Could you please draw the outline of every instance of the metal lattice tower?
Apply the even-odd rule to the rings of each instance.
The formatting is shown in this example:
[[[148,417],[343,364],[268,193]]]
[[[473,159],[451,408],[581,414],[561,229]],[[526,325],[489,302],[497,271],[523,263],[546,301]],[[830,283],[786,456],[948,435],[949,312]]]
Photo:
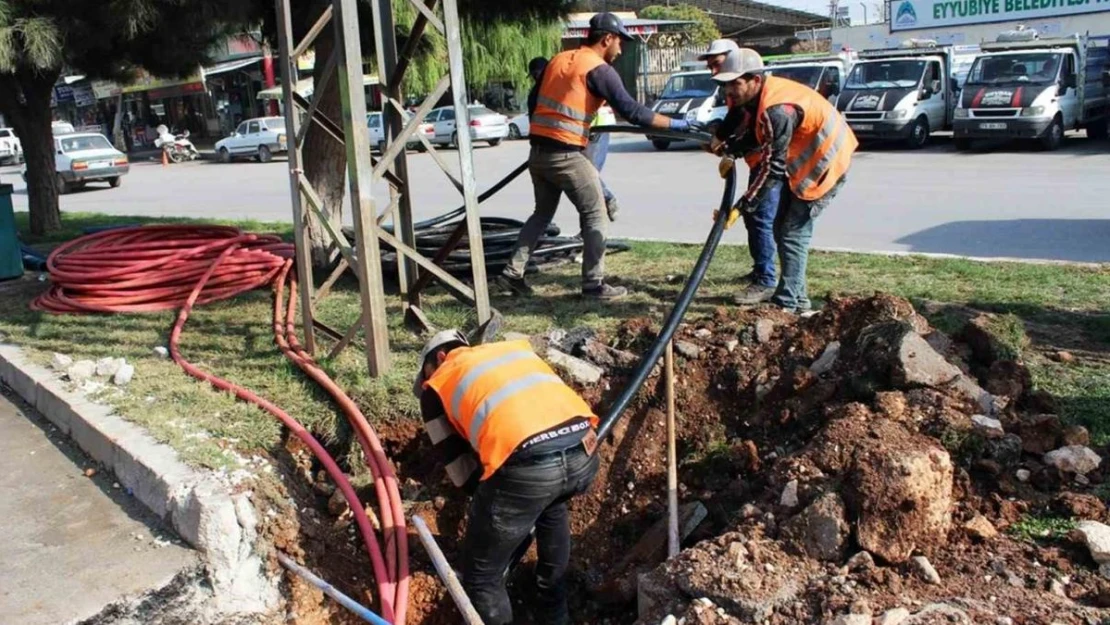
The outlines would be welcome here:
[[[391,0],[373,0],[372,6],[376,59],[383,96],[383,120],[387,146],[380,160],[371,157],[358,18],[358,0],[333,0],[299,43],[293,41],[290,0],[276,0],[285,116],[290,139],[289,166],[300,305],[306,350],[316,352],[316,330],[336,341],[330,354],[331,358],[349,346],[362,328],[370,376],[380,376],[390,368],[390,353],[379,241],[397,250],[398,281],[408,321],[429,329],[421,307],[421,291],[435,279],[444,284],[457,298],[475,307],[479,323],[487,321],[491,315],[469,131],[458,133],[456,140],[460,174],[457,178],[418,127],[428,113],[450,88],[459,129],[469,128],[459,17],[456,0],[407,0],[419,11],[403,50],[398,51]],[[433,260],[417,252],[405,145],[415,135],[463,197],[466,217]],[[345,145],[351,214],[355,237],[353,246],[329,223],[321,199],[305,177],[301,165],[305,136],[310,129],[325,133]],[[429,26],[439,31],[447,41],[449,68],[406,125],[404,118],[401,85],[418,43]],[[342,334],[314,319],[313,304],[328,293],[333,282],[349,268],[359,278],[362,318]],[[335,31],[335,46],[310,104],[295,91],[297,59],[309,49],[321,31],[330,25]],[[341,254],[338,267],[318,290],[314,285],[306,226],[310,219],[318,219]],[[464,237],[468,238],[473,287],[459,280],[439,266]],[[331,79],[338,79],[342,104],[342,121],[331,120],[316,107],[320,96]],[[372,194],[372,185],[384,178],[390,184],[390,204],[379,212]],[[395,226],[392,234],[380,226],[389,217]]]

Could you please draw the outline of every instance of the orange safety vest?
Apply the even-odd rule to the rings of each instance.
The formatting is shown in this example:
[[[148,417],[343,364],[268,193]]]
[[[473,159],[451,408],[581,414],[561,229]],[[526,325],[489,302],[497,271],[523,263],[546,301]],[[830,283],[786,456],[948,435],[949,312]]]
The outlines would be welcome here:
[[[823,197],[849,169],[852,155],[858,146],[858,141],[841,114],[821,95],[807,86],[782,78],[767,76],[764,81],[756,119],[761,119],[767,108],[781,104],[789,104],[799,107],[803,114],[788,147],[786,171],[791,191],[799,199],[810,201]],[[762,125],[756,122],[756,139],[761,145],[770,138],[763,136]]]
[[[587,403],[561,380],[546,363],[533,352],[528,341],[520,340],[453,349],[426,383],[441,398],[448,420],[459,434],[468,440],[478,456],[483,467],[482,481],[496,472],[520,445],[532,437],[578,417],[586,417],[596,429],[598,418]]]
[[[586,147],[588,143],[590,124],[599,108],[604,104],[604,100],[591,94],[587,87],[586,74],[606,62],[592,48],[583,47],[578,49],[562,52],[553,57],[546,68],[537,97],[536,108],[530,120],[531,134],[550,139],[572,146]]]

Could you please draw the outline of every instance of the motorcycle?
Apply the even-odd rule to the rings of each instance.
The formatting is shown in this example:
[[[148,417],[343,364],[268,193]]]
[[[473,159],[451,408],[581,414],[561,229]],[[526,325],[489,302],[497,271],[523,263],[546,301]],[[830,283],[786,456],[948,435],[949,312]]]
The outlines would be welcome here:
[[[159,136],[154,142],[156,147],[163,149],[168,159],[175,163],[196,160],[200,158],[200,153],[189,139],[190,133],[187,129],[181,134],[172,134],[165,125],[160,125],[157,129]]]

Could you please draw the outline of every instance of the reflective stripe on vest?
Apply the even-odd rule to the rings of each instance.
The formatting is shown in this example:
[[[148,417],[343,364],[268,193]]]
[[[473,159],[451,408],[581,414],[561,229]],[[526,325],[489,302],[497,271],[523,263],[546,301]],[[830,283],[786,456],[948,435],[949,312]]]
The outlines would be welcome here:
[[[781,104],[792,104],[802,111],[801,119],[795,130],[788,149],[786,168],[791,191],[799,198],[810,201],[823,197],[848,170],[852,155],[858,146],[857,140],[841,114],[821,95],[807,86],[786,79],[766,76],[757,114],[757,119],[762,119],[766,109]],[[762,124],[756,123],[756,139],[762,144],[769,139],[763,136]]]
[[[588,143],[590,123],[604,101],[590,93],[587,84],[587,74],[605,62],[599,55],[590,48],[583,47],[578,49],[563,52],[552,58],[544,72],[543,79],[537,95],[536,107],[531,118],[531,134],[550,139],[572,146],[585,147]]]
[[[601,106],[594,117],[592,126],[616,125],[616,117],[611,108],[607,106]]]
[[[454,349],[427,382],[427,386],[437,393],[444,405],[450,425],[469,442],[478,455],[483,467],[482,479],[488,479],[523,442],[541,432],[551,429],[577,417],[588,417],[595,427],[598,421],[588,404],[571,389],[534,353],[528,341],[513,341]]]

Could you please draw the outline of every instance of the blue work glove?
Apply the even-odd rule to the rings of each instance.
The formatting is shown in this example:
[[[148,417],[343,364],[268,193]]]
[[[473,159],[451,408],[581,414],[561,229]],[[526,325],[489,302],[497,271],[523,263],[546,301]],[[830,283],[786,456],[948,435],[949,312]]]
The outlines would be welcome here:
[[[686,120],[682,119],[672,119],[670,122],[670,130],[682,132],[689,131],[690,129],[690,124]]]

